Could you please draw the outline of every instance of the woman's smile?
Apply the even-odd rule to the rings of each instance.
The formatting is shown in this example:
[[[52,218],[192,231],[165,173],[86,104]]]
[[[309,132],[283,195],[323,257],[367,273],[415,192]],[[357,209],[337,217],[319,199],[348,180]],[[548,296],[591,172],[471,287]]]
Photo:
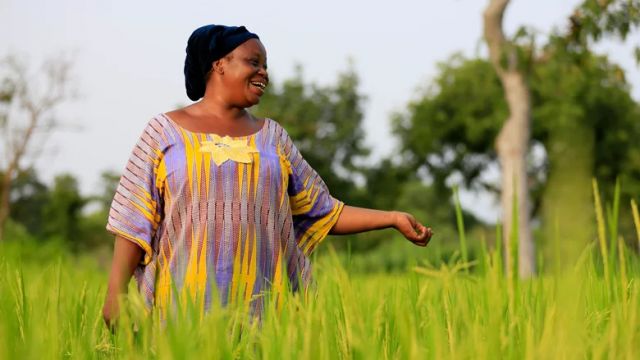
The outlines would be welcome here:
[[[252,81],[250,82],[250,86],[259,96],[263,95],[264,92],[267,85],[267,83],[260,81]]]

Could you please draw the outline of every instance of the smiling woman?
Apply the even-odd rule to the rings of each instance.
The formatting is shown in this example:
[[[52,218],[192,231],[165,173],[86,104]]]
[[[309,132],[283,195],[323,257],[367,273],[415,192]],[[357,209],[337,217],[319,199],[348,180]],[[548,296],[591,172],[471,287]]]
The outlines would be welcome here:
[[[251,39],[236,48],[232,53],[213,63],[212,71],[213,75],[218,74],[226,76],[212,76],[212,78],[217,80],[211,90],[219,95],[237,95],[238,98],[229,97],[227,100],[232,103],[245,107],[249,107],[257,104],[268,83],[268,78],[266,60],[266,50],[260,41],[256,39]],[[243,88],[247,90],[245,94]]]
[[[332,197],[323,181],[304,159],[283,127],[273,120],[255,118],[246,109],[258,103],[269,82],[266,51],[258,36],[241,27],[209,25],[195,30],[188,42],[185,64],[185,83],[188,96],[196,102],[186,107],[158,115],[149,122],[133,151],[115,194],[106,228],[117,236],[107,296],[103,311],[106,322],[110,325],[118,314],[118,295],[126,291],[127,284],[134,271],[139,288],[149,308],[157,307],[163,315],[183,302],[179,298],[188,297],[204,311],[209,309],[217,296],[223,305],[242,299],[249,303],[254,314],[262,313],[267,295],[279,299],[285,289],[305,289],[311,282],[310,254],[328,233],[346,234],[394,226],[415,245],[426,246],[432,232],[406,213],[349,207]]]

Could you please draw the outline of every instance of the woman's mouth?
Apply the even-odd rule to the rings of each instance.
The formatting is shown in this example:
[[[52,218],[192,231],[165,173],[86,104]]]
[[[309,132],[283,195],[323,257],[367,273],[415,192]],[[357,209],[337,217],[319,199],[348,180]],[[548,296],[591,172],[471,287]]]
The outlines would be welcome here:
[[[267,84],[266,82],[258,81],[250,81],[250,86],[258,96],[262,96],[264,94]]]
[[[264,91],[267,85],[265,82],[253,81],[249,83],[251,84],[251,85],[256,87]]]

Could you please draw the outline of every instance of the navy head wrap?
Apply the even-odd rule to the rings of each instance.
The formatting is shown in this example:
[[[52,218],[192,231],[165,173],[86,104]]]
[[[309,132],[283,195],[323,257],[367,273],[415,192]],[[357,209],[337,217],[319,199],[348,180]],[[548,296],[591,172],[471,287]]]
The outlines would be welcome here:
[[[222,58],[231,52],[237,47],[246,41],[253,38],[260,39],[257,35],[250,32],[243,26],[206,25],[195,30],[191,35],[188,41],[184,69],[186,90],[188,97],[195,102],[204,96],[206,84],[206,75],[211,70],[213,62]]]

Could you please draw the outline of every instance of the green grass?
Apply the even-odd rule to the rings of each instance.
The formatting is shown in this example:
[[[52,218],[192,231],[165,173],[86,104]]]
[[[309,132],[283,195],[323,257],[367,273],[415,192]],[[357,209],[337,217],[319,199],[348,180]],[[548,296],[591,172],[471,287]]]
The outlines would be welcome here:
[[[398,274],[368,274],[346,271],[349,267],[332,255],[318,257],[315,266],[318,288],[307,296],[291,295],[286,298],[282,310],[268,310],[261,324],[249,321],[242,308],[215,308],[204,317],[187,309],[162,325],[154,315],[147,316],[138,296],[130,295],[119,330],[113,336],[103,325],[100,313],[108,275],[91,261],[49,249],[51,256],[42,256],[41,251],[15,242],[0,245],[0,359],[40,358],[154,358],[329,359],[344,358],[367,359],[431,359],[454,358],[492,359],[529,359],[640,358],[640,262],[637,251],[629,249],[612,228],[616,212],[605,220],[604,213],[598,209],[598,241],[584,251],[578,263],[567,271],[541,275],[527,280],[506,277],[501,252],[483,247],[469,263],[460,254],[437,265],[423,263]],[[468,243],[478,240],[467,238]]]
[[[3,259],[0,267],[0,357],[4,359],[25,358],[186,358],[391,358],[638,358],[640,338],[638,264],[626,262],[609,285],[597,270],[586,266],[592,261],[586,256],[583,267],[556,277],[541,277],[519,283],[515,291],[509,291],[506,279],[494,265],[496,253],[484,258],[488,271],[482,275],[465,275],[461,264],[443,265],[439,268],[419,267],[407,274],[358,276],[350,277],[336,262],[328,261],[318,264],[319,284],[316,294],[305,300],[291,295],[281,312],[269,311],[260,328],[249,323],[240,309],[216,309],[202,319],[195,314],[183,313],[163,327],[152,317],[146,317],[135,297],[129,305],[130,318],[124,320],[120,331],[113,337],[106,331],[99,315],[107,276],[96,269],[71,263],[69,259],[47,264],[26,264]],[[138,323],[138,331],[134,334],[131,320]]]

